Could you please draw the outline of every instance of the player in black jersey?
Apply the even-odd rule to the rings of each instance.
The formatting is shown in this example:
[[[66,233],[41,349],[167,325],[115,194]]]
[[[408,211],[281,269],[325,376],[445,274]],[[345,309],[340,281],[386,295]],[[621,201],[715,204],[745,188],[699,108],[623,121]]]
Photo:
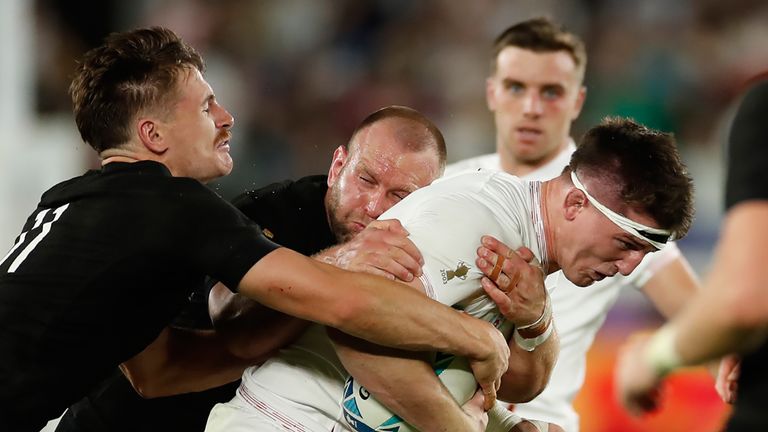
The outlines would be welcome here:
[[[0,430],[36,431],[112,374],[116,366],[141,352],[172,321],[188,296],[208,275],[265,305],[299,317],[328,325],[381,344],[407,348],[447,351],[473,359],[475,373],[490,397],[507,366],[509,351],[505,339],[487,323],[475,320],[430,300],[406,286],[378,277],[350,272],[312,260],[267,240],[256,225],[200,183],[229,173],[233,164],[228,152],[232,117],[218,102],[202,75],[203,63],[199,55],[168,29],[151,28],[110,35],[103,45],[85,54],[71,87],[76,121],[83,139],[99,153],[103,167],[55,186],[43,194],[37,209],[30,216],[13,246],[0,260]]]
[[[703,363],[734,352],[743,354],[732,416],[725,429],[729,431],[768,431],[768,415],[765,409],[768,392],[768,343],[765,338],[768,331],[768,273],[766,266],[768,259],[768,180],[765,171],[768,161],[768,128],[765,123],[765,116],[768,111],[768,78],[764,77],[753,84],[742,100],[732,126],[728,146],[728,170],[725,201],[727,210],[711,271],[704,288],[675,320],[664,326],[649,339],[637,339],[625,348],[618,366],[618,393],[627,409],[637,414],[653,409],[659,405],[659,388],[664,377],[678,367]]]

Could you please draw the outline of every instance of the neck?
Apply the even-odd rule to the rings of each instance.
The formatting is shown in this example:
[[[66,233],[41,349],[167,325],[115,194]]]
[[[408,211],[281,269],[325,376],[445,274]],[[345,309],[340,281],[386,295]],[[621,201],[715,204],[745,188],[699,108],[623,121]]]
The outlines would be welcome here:
[[[553,201],[552,196],[555,192],[553,189],[555,180],[550,180],[542,183],[541,190],[540,208],[544,225],[544,232],[547,246],[547,259],[546,268],[543,269],[547,275],[561,269],[558,263],[557,244],[558,237],[555,229],[554,220],[549,216],[557,210],[550,207],[558,200]]]
[[[113,162],[126,162],[131,163],[149,159],[156,160],[156,159],[147,157],[131,149],[131,146],[122,146],[120,147],[107,149],[101,152],[99,156],[102,160],[101,165],[103,166]]]

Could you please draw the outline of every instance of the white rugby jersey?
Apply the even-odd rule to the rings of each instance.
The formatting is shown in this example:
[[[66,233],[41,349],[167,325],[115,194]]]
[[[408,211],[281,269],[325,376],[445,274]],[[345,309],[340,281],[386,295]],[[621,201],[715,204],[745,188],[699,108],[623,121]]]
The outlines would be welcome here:
[[[586,287],[578,287],[566,279],[561,270],[546,277],[547,289],[557,287],[550,291],[554,320],[560,340],[560,353],[546,389],[532,401],[524,404],[515,404],[514,412],[524,418],[536,419],[556,423],[569,432],[577,432],[579,428],[579,418],[572,405],[575,396],[584,383],[586,368],[586,355],[609,310],[617,300],[622,286],[640,288],[662,267],[679,256],[679,250],[674,243],[670,243],[661,250],[647,255],[640,265],[627,277],[618,274]],[[576,148],[572,140],[553,160],[522,178],[526,180],[544,181],[558,176],[567,165]],[[444,177],[454,176],[463,172],[480,169],[502,171],[499,154],[494,153],[463,160],[447,166]]]
[[[479,171],[441,179],[427,187],[417,190],[382,215],[378,219],[398,219],[409,233],[410,237],[422,254],[425,262],[422,279],[428,296],[447,305],[457,305],[472,315],[495,323],[508,336],[513,326],[505,321],[494,304],[485,294],[480,283],[483,274],[475,265],[476,250],[482,235],[491,234],[512,247],[527,246],[543,264],[547,255],[539,202],[540,182],[529,182],[499,171]],[[245,371],[232,415],[251,409],[262,411],[263,415],[284,416],[307,426],[307,430],[330,430],[337,423],[343,424],[341,406],[343,387],[347,376],[322,326],[313,325],[296,342],[258,368],[252,367]]]

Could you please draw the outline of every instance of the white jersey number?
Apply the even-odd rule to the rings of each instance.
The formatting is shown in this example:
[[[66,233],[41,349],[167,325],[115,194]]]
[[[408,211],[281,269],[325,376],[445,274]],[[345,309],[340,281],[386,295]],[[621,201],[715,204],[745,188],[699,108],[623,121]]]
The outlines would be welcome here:
[[[51,209],[46,209],[37,214],[35,218],[35,225],[28,231],[24,232],[19,236],[18,240],[7,254],[0,261],[0,266],[18,249],[24,244],[29,233],[35,230],[42,225],[42,229],[38,235],[32,238],[29,242],[10,265],[6,273],[14,273],[23,262],[34,249],[45,237],[50,231],[53,223],[57,221],[70,204],[66,204],[53,210],[53,218],[47,222],[43,223],[45,216],[49,213]]]

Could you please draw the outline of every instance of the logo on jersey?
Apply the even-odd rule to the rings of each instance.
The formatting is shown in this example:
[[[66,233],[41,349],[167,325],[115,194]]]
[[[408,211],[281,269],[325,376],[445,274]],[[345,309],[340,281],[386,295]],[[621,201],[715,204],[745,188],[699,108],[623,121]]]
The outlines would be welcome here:
[[[455,278],[465,280],[468,274],[470,268],[464,261],[458,261],[457,265],[455,270],[445,269],[441,270],[443,284],[447,284],[451,280]]]
[[[269,239],[271,240],[274,238],[274,234],[268,229],[267,228],[263,228],[262,231],[263,235]]]

